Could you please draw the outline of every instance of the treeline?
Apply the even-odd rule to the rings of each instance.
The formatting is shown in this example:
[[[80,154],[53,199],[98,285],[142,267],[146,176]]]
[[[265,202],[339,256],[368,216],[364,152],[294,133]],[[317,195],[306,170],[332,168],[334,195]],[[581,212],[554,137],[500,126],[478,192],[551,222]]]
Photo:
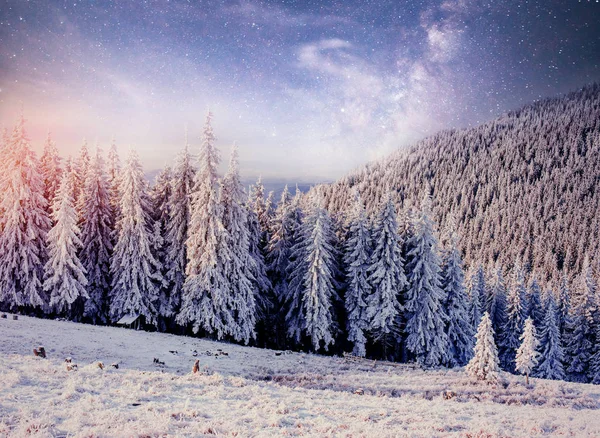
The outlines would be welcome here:
[[[150,187],[135,152],[130,152],[122,169],[113,143],[106,162],[99,148],[92,157],[84,144],[77,159],[63,162],[49,137],[40,160],[34,156],[22,119],[11,133],[5,133],[0,150],[0,305],[6,309],[99,324],[113,324],[124,316],[142,316],[147,324],[166,332],[191,333],[260,346],[353,354],[405,362],[415,361],[423,367],[462,366],[473,356],[474,334],[484,312],[489,312],[503,369],[514,372],[515,356],[526,318],[531,317],[538,329],[543,359],[535,371],[540,377],[600,382],[600,319],[595,278],[588,261],[573,283],[564,274],[557,284],[539,281],[518,258],[511,264],[510,281],[504,281],[505,271],[498,262],[490,273],[476,263],[466,281],[459,238],[452,216],[447,218],[441,240],[436,230],[430,193],[426,193],[418,209],[397,210],[393,191],[384,197],[370,216],[358,192],[348,196],[347,214],[332,216],[325,207],[320,190],[292,196],[286,187],[277,205],[266,198],[260,181],[246,194],[240,179],[236,147],[232,152],[229,169],[221,179],[217,174],[219,156],[209,114],[205,123],[199,155],[194,160],[187,144],[171,168],[164,168]]]
[[[374,212],[391,190],[400,209],[409,209],[430,188],[434,197],[433,209],[438,223],[445,223],[449,215],[454,215],[461,238],[459,246],[468,265],[481,263],[494,265],[497,261],[509,268],[519,257],[528,271],[535,271],[540,280],[558,283],[564,272],[571,278],[581,271],[586,255],[595,263],[600,263],[600,196],[598,170],[600,166],[600,85],[596,84],[562,97],[542,100],[474,128],[444,131],[423,140],[406,150],[400,150],[388,157],[359,169],[335,183],[321,188],[326,207],[334,214],[343,214],[354,190],[358,190],[369,212]]]

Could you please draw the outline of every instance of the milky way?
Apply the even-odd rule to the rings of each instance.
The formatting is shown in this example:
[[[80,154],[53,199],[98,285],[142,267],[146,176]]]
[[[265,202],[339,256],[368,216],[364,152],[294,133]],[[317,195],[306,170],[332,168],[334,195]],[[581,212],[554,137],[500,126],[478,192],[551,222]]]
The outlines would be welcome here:
[[[311,1],[249,2],[125,1],[3,1],[0,7],[0,124],[10,126],[23,109],[34,144],[40,147],[49,128],[64,155],[74,153],[84,139],[106,145],[114,135],[121,151],[135,145],[148,168],[156,168],[172,161],[175,151],[182,147],[187,126],[191,144],[198,144],[204,116],[209,107],[215,116],[215,129],[224,155],[235,140],[239,145],[243,172],[248,176],[258,175],[316,180],[335,178],[356,166],[438,130],[477,124],[532,100],[563,93],[600,79],[600,3],[583,1],[489,2],[464,0],[439,2],[367,1],[321,2]]]

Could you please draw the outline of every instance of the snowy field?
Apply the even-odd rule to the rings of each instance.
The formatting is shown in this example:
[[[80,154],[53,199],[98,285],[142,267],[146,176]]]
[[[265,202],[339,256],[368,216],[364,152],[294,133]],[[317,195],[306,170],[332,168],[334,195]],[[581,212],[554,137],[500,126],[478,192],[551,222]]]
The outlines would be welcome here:
[[[470,382],[460,370],[427,372],[387,363],[266,350],[177,336],[22,317],[16,320],[0,318],[0,436],[115,436],[304,436],[377,437],[416,436],[435,437],[600,436],[600,386],[534,380],[526,387],[523,378],[504,376],[501,384],[492,387]],[[48,356],[46,360],[32,356],[32,349],[44,345]],[[79,366],[79,371],[66,371],[66,356]],[[194,359],[200,359],[200,374],[190,374]],[[97,367],[97,361],[103,361],[104,369]],[[111,368],[111,363],[119,363],[119,369]]]

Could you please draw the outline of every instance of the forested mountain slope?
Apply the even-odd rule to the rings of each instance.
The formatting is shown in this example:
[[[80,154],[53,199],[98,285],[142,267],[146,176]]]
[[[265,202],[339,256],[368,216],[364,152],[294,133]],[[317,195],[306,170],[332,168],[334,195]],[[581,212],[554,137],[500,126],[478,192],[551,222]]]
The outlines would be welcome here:
[[[444,131],[423,140],[408,149],[398,151],[387,158],[365,166],[329,186],[320,186],[327,206],[333,213],[343,213],[350,206],[354,188],[358,189],[369,210],[373,211],[388,191],[394,191],[399,205],[406,212],[421,199],[426,190],[431,190],[437,222],[444,224],[450,212],[455,216],[462,238],[460,243],[467,265],[499,260],[503,266],[510,267],[518,257],[541,277],[556,279],[563,266],[568,274],[578,272],[586,254],[597,263],[600,259],[599,243],[600,115],[600,86],[595,84],[562,97],[543,100],[507,114],[497,119],[474,128]]]

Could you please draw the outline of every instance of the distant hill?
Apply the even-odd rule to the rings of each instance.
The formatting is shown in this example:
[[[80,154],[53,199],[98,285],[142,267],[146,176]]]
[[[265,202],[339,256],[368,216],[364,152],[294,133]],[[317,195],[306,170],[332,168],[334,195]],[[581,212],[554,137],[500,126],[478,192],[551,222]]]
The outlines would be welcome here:
[[[319,187],[330,211],[337,213],[347,210],[354,188],[358,189],[369,210],[375,209],[383,196],[390,190],[396,192],[398,204],[404,208],[417,205],[427,189],[431,188],[438,224],[445,224],[449,213],[455,214],[462,237],[461,244],[467,264],[499,260],[506,267],[510,267],[518,256],[543,279],[557,278],[563,266],[569,274],[578,271],[586,254],[599,263],[600,199],[600,86],[595,84],[561,97],[539,101],[474,128],[444,131],[419,142],[409,149],[400,150],[383,160],[367,165],[330,185]]]

